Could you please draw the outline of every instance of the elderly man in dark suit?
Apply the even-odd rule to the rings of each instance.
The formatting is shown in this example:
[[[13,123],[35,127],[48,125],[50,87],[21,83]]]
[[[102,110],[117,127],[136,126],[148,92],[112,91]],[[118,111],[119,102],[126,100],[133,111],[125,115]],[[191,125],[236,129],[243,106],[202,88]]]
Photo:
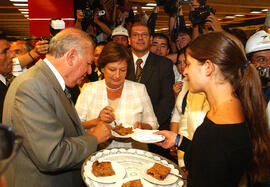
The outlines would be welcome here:
[[[166,57],[158,56],[150,52],[149,51],[150,46],[152,38],[149,31],[148,27],[144,24],[140,23],[134,23],[131,29],[129,40],[133,57],[134,63],[128,67],[127,79],[131,80],[145,84],[146,88],[151,100],[154,110],[154,111],[159,123],[159,130],[169,129],[171,114],[175,101],[173,90],[174,78],[173,67],[173,63],[168,59]],[[150,145],[149,148],[150,151],[162,154],[160,149],[158,146]]]
[[[98,144],[107,140],[111,135],[111,129],[109,125],[101,122],[91,131],[85,131],[82,127],[72,102],[69,98],[70,94],[65,95],[65,90],[66,86],[71,87],[75,86],[87,73],[91,73],[91,64],[93,60],[93,44],[86,34],[79,30],[73,28],[69,28],[58,33],[49,43],[49,49],[45,59],[40,61],[13,81],[7,93],[4,104],[3,121],[6,124],[13,127],[17,133],[24,138],[23,147],[5,174],[8,187],[28,187],[32,186],[47,187],[75,187],[84,186],[80,174],[80,167],[84,160],[92,153],[96,150]]]

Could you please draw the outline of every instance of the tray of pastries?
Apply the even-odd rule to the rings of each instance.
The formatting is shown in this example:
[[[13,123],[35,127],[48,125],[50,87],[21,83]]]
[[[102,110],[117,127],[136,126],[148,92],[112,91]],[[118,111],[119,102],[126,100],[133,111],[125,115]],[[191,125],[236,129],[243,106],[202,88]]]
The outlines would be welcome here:
[[[111,149],[104,149],[90,155],[85,161],[81,169],[81,174],[83,179],[85,183],[88,187],[107,187],[111,186],[114,187],[118,186],[121,187],[122,185],[127,186],[131,184],[135,183],[140,186],[140,182],[143,187],[152,187],[153,185],[156,187],[184,187],[186,183],[186,178],[184,172],[180,168],[180,167],[169,160],[163,157],[148,151],[137,149],[129,148],[131,149],[123,148],[113,148]],[[95,177],[96,168],[102,168]],[[181,178],[171,174],[173,173],[183,176]],[[103,167],[109,168],[108,171],[102,171]],[[101,176],[105,173],[110,176]]]

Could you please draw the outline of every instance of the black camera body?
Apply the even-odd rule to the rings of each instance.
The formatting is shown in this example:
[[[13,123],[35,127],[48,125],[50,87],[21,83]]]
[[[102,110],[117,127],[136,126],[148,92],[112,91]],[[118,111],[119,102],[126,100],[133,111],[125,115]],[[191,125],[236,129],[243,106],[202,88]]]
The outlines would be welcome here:
[[[258,70],[259,75],[261,78],[269,80],[270,78],[270,67],[260,66],[256,66],[257,72]]]
[[[92,20],[94,17],[94,15],[95,11],[99,9],[98,14],[98,16],[102,16],[105,15],[105,10],[103,10],[103,7],[99,4],[100,3],[96,1],[93,3],[88,2],[90,1],[86,1],[85,5],[82,9],[83,14],[84,18],[85,19],[90,20],[88,19]]]
[[[192,24],[195,25],[201,25],[206,23],[207,21],[206,19],[210,14],[211,13],[215,14],[216,10],[211,7],[207,5],[203,5],[199,7],[195,9],[196,10],[190,12],[189,18]]]

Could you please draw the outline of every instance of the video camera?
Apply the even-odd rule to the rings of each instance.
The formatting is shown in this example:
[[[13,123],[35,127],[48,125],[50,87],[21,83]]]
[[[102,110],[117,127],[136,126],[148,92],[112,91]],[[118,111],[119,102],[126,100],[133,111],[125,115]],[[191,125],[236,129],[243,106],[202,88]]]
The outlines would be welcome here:
[[[197,8],[195,8],[195,10],[190,12],[189,18],[192,24],[195,25],[201,25],[207,22],[206,18],[211,14],[209,13],[211,13],[215,14],[216,10],[211,7],[207,5],[203,5]]]
[[[85,19],[89,20],[90,18],[90,20],[94,19],[94,16],[95,10],[100,9],[98,12],[98,16],[102,16],[105,15],[105,9],[104,11],[102,6],[101,8],[101,5],[95,2],[93,3],[89,3],[91,2],[87,1],[86,0],[85,5],[86,6],[82,7],[82,10],[84,18]]]
[[[256,68],[259,74],[260,78],[270,80],[270,67],[260,66],[256,66]]]

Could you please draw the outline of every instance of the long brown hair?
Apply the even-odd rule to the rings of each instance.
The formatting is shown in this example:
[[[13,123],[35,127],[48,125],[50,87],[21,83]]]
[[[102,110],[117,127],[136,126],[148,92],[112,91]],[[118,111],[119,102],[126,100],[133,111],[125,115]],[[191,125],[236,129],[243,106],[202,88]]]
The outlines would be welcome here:
[[[242,105],[244,115],[247,122],[252,146],[252,157],[248,168],[248,172],[253,182],[263,182],[269,176],[270,162],[270,136],[267,123],[266,106],[262,91],[259,75],[254,66],[249,64],[243,49],[239,41],[235,38],[227,33],[223,32],[212,32],[201,36],[200,36],[190,43],[187,53],[194,58],[203,64],[206,60],[210,60],[218,66],[226,80],[229,80],[233,87],[235,92],[239,99]]]

